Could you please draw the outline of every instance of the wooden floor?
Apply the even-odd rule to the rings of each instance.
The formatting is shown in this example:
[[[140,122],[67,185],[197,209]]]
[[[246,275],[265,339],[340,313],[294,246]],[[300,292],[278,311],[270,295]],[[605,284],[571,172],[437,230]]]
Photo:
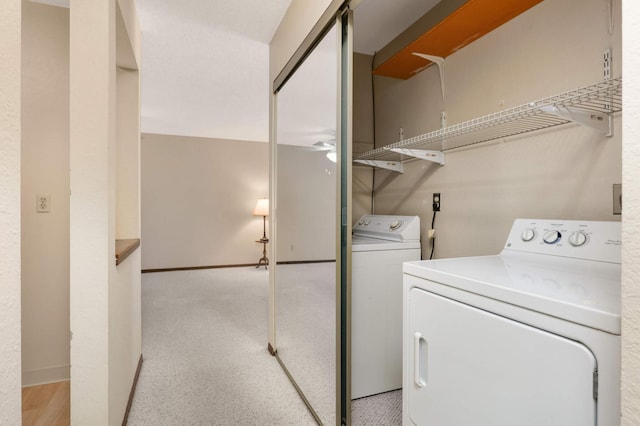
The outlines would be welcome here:
[[[54,383],[22,388],[22,426],[66,426],[70,425],[70,382],[68,381]]]

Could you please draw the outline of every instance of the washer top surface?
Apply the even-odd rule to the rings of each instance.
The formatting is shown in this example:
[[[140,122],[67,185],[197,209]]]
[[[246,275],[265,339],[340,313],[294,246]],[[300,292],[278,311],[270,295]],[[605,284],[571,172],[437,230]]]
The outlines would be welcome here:
[[[620,224],[611,222],[601,226],[602,222],[562,222],[558,227],[564,230],[560,236],[549,234],[550,224],[558,221],[536,221],[538,227],[533,238],[523,225],[523,220],[517,220],[513,227],[504,250],[498,255],[411,262],[406,262],[403,269],[405,273],[434,282],[580,324],[614,334],[620,335],[620,291],[621,269],[620,263],[615,261],[617,251],[619,256]],[[585,233],[587,240],[576,246],[570,244],[560,247],[560,241],[567,242],[575,228]],[[596,234],[609,233],[606,237]],[[605,261],[593,259],[602,257]]]

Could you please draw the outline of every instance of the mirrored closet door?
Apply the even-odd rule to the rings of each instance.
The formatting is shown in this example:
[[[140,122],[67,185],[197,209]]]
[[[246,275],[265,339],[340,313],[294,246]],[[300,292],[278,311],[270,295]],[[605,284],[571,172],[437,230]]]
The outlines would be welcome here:
[[[275,349],[277,358],[320,424],[329,425],[340,424],[347,410],[344,397],[347,380],[341,365],[346,359],[343,336],[346,325],[346,295],[350,246],[350,225],[349,220],[351,153],[348,107],[342,96],[348,92],[350,55],[347,50],[348,15],[339,15],[334,23],[322,33],[312,49],[277,90],[275,100],[276,134],[274,178],[274,258],[273,270],[275,293]]]

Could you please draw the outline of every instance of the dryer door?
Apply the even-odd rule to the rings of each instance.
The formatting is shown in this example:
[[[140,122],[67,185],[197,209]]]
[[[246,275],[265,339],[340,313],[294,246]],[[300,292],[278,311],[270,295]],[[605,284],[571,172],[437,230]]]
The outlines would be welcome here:
[[[597,365],[592,352],[582,344],[434,294],[414,287],[409,294],[409,326],[405,349],[410,351],[405,358],[405,396],[408,400],[409,415],[412,422],[417,425],[457,426],[462,425],[493,426],[580,426],[596,424],[596,401],[594,397],[594,375]]]

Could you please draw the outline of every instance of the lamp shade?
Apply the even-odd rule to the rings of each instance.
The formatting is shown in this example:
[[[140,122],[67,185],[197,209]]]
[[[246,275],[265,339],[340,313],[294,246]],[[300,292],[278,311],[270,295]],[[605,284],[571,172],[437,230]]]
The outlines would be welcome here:
[[[268,216],[269,214],[269,200],[265,198],[261,199],[259,199],[253,212],[254,217],[255,216]]]

